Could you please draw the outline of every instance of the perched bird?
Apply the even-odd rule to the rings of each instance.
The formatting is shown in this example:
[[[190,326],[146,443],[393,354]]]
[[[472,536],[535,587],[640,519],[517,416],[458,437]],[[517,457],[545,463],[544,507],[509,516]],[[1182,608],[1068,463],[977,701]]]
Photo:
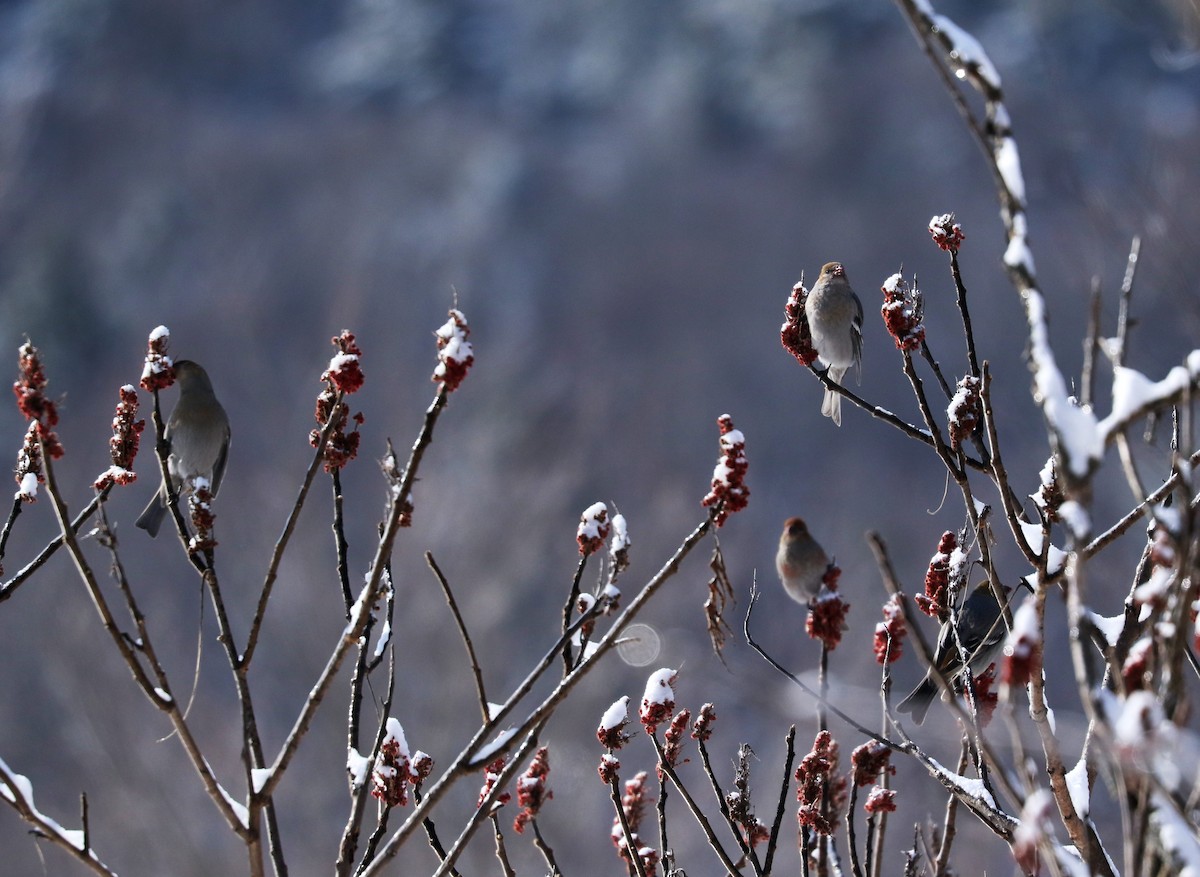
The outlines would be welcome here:
[[[177,492],[199,477],[208,478],[210,492],[215,496],[219,489],[225,468],[230,437],[228,416],[215,395],[208,375],[200,365],[187,359],[174,363],[176,382],[180,390],[179,398],[165,428],[165,438],[170,446],[168,465],[172,488]],[[165,480],[135,523],[155,538],[168,509],[169,493]]]
[[[805,311],[811,334],[812,344],[822,361],[826,363],[828,377],[839,384],[851,365],[857,368],[861,380],[862,336],[863,310],[861,302],[849,284],[843,264],[837,262],[825,263],[805,303]],[[837,425],[841,426],[841,395],[826,388],[821,411]]]
[[[1009,632],[1002,620],[1002,608],[996,601],[990,583],[986,580],[976,586],[959,611],[957,617],[958,638],[953,636],[949,621],[942,625],[935,653],[934,664],[946,680],[958,691],[964,683],[959,641],[969,658],[969,667],[972,675],[982,672],[997,658]],[[917,725],[922,724],[932,701],[940,690],[932,669],[922,681],[897,707],[898,712],[911,714]],[[1011,588],[1001,585],[1006,598],[1011,592]]]
[[[784,588],[793,599],[806,605],[820,593],[824,577],[831,562],[826,553],[810,534],[804,520],[798,517],[791,517],[785,522],[776,557],[776,567]]]

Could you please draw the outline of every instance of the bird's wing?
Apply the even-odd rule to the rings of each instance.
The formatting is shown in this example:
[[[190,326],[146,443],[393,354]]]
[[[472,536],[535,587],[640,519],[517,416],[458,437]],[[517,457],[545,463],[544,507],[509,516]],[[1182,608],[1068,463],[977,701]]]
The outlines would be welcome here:
[[[227,454],[230,441],[230,434],[227,430],[225,440],[223,443],[217,459],[214,464],[212,476],[212,493],[215,497],[219,490],[223,477],[227,460]]]

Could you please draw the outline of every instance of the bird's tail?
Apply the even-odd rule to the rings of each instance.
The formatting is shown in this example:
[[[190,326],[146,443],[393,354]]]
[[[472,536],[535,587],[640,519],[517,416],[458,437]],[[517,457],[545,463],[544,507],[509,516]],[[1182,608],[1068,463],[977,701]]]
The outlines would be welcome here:
[[[160,489],[152,498],[136,522],[136,526],[148,532],[151,537],[156,537],[167,511],[167,506],[165,498]]]
[[[897,712],[911,714],[914,722],[918,725],[922,724],[931,705],[938,691],[937,683],[927,676],[897,707]]]
[[[837,426],[841,426],[841,394],[826,388],[823,400],[821,412],[824,416],[830,417]],[[847,369],[830,366],[827,371],[828,377],[835,382],[841,383]]]

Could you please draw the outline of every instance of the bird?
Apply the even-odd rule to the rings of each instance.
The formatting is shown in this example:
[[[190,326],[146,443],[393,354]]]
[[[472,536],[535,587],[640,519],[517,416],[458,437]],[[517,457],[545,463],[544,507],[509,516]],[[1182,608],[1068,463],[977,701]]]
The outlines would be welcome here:
[[[841,262],[829,262],[824,265],[817,280],[805,301],[805,313],[809,326],[813,346],[822,361],[826,363],[828,377],[839,384],[851,366],[856,367],[861,381],[862,337],[863,311],[861,302],[851,287]],[[841,395],[827,387],[820,412],[841,426]]]
[[[191,360],[179,360],[174,365],[176,382],[180,390],[179,398],[165,428],[164,436],[170,447],[167,467],[171,480],[171,489],[177,492],[182,489],[190,490],[196,478],[203,477],[209,481],[209,490],[214,496],[218,493],[224,473],[231,433],[228,416],[215,395],[208,375],[201,366]],[[151,537],[156,537],[168,509],[170,491],[165,479],[136,522],[136,526],[147,531]]]
[[[809,532],[805,521],[799,517],[791,517],[786,520],[780,537],[776,560],[776,567],[785,591],[796,601],[808,605],[820,592],[831,561],[826,553]]]
[[[985,670],[998,656],[1007,637],[1008,630],[1002,620],[1002,608],[996,599],[990,582],[986,579],[975,587],[957,614],[957,638],[952,634],[950,621],[946,621],[941,627],[933,664],[956,690],[960,690],[964,682],[962,657],[959,648],[960,644],[968,656],[970,672],[975,675]],[[917,725],[922,724],[939,687],[932,668],[924,678],[897,707],[898,712],[910,714]],[[1011,593],[1011,587],[1000,585],[1006,597]]]

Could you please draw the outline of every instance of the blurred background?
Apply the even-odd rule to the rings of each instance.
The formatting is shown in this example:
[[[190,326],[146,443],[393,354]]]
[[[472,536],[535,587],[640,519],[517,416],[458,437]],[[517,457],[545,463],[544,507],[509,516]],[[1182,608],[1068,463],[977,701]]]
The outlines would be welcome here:
[[[926,292],[928,341],[952,381],[967,368],[947,261],[925,230],[930,216],[954,210],[968,237],[961,255],[981,356],[991,361],[1005,459],[1020,494],[1033,492],[1048,449],[1023,360],[1024,315],[999,263],[1005,244],[987,166],[896,7],[885,0],[575,0],[244,0],[8,0],[0,3],[0,346],[11,359],[26,335],[40,348],[62,414],[59,480],[71,508],[83,507],[102,468],[118,386],[138,380],[147,332],[166,323],[175,355],[204,363],[233,421],[233,446],[217,510],[218,566],[238,635],[244,637],[268,558],[307,467],[314,397],[339,330],[357,333],[368,383],[352,402],[365,416],[361,457],[344,472],[352,579],[364,574],[385,494],[376,464],[387,438],[407,449],[433,396],[434,331],[456,299],[471,325],[477,363],[440,422],[415,492],[415,525],[400,538],[394,567],[402,605],[396,711],[411,744],[447,765],[477,726],[472,683],[448,612],[421,553],[432,550],[453,586],[484,663],[490,699],[500,702],[553,640],[576,561],[577,515],[599,499],[627,516],[633,544],[626,594],[650,577],[696,524],[718,450],[716,416],[728,412],[748,438],[750,505],[718,534],[738,596],[729,623],[739,632],[752,580],[765,588],[754,631],[780,661],[811,676],[819,650],[803,635],[804,611],[777,588],[772,560],[783,519],[798,513],[842,567],[851,628],[832,662],[838,701],[868,725],[878,722],[878,671],[869,647],[884,592],[862,534],[879,531],[908,590],[917,590],[940,535],[965,517],[933,454],[851,407],[840,430],[819,415],[820,385],[779,346],[778,329],[792,284],[841,259],[867,310],[862,394],[913,422],[920,418],[878,314],[880,283],[902,267]],[[1115,332],[1116,297],[1132,236],[1143,236],[1128,364],[1160,378],[1199,336],[1200,60],[1193,3],[976,1],[938,4],[982,42],[1002,74],[1025,172],[1034,251],[1063,371],[1078,376],[1089,289],[1100,282],[1106,333]],[[137,694],[64,555],[0,607],[0,758],[33,781],[40,809],[75,828],[80,791],[89,793],[93,844],[120,874],[236,875],[247,865],[159,714]],[[679,667],[678,705],[717,704],[714,758],[727,783],[738,743],[754,747],[758,815],[773,817],[788,724],[803,754],[816,731],[813,706],[732,635],[723,666],[709,651],[702,612],[710,544],[704,544],[643,614],[659,646],[642,667],[615,658],[588,679],[548,729],[554,794],[539,823],[567,874],[620,874],[594,730],[605,707],[625,693],[637,701],[652,669]],[[224,784],[241,796],[236,706],[209,608],[201,623],[199,583],[171,538],[151,541],[131,524],[157,484],[147,432],[137,484],[115,491],[108,507],[130,575],[179,690],[187,690],[202,622],[201,680],[191,720]],[[284,566],[252,677],[267,751],[277,748],[343,625],[331,534],[329,478],[320,476]],[[343,678],[278,792],[291,873],[330,874],[346,813]],[[5,810],[0,835],[9,874],[84,873]],[[892,863],[926,812],[940,820],[945,797],[927,776],[902,766]],[[1136,531],[1092,572],[1099,611],[1117,613],[1142,541]],[[10,576],[56,532],[44,497],[19,518],[3,564]],[[1004,874],[1007,850],[963,820],[956,864]],[[718,873],[675,795],[672,843],[690,876]],[[1074,688],[1050,664],[1066,760],[1077,758],[1081,728]],[[1098,530],[1119,517],[1132,501],[1110,457],[1093,511]],[[946,711],[936,706],[921,736],[944,764],[957,761],[957,741]],[[467,781],[435,816],[448,843],[474,803],[479,784]],[[462,862],[463,874],[495,872],[490,837],[479,836]],[[1151,485],[1167,473],[1167,434],[1139,452]],[[392,873],[430,873],[433,853],[414,839]],[[509,851],[521,874],[545,871],[529,843],[510,837]],[[13,406],[2,407],[0,426],[14,460],[24,428]],[[622,755],[624,777],[654,764],[642,738]],[[795,870],[794,805],[789,802],[779,868]],[[1025,572],[1001,531],[997,550],[1012,581]],[[904,689],[921,675],[910,652],[894,671]],[[1120,828],[1097,794],[1097,816],[1116,839]],[[835,723],[845,760],[860,740]],[[696,763],[684,769],[705,797]]]

